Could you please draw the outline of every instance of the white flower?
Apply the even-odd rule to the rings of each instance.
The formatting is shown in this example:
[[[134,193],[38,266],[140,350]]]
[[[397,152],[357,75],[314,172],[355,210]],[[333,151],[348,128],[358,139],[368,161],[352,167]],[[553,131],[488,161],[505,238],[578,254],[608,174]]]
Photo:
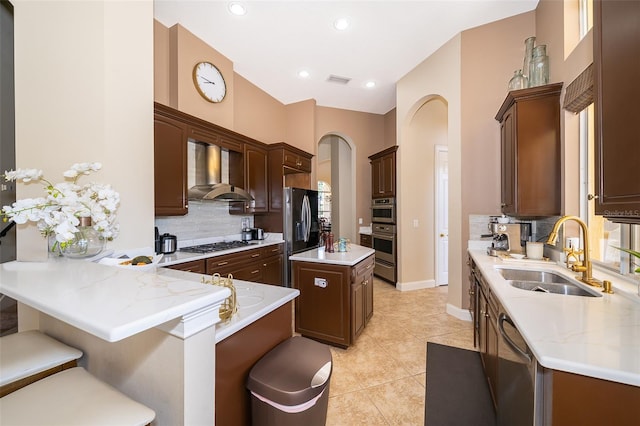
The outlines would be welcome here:
[[[40,180],[43,174],[42,170],[32,169],[20,169],[13,171],[5,171],[4,177],[8,181],[21,180],[26,183],[32,180],[36,181]]]
[[[79,217],[91,217],[93,228],[100,233],[101,237],[110,240],[118,236],[119,226],[116,221],[116,213],[120,200],[119,194],[108,185],[92,183],[81,186],[76,183],[79,176],[86,175],[101,169],[101,163],[77,163],[72,165],[70,170],[64,172],[64,176],[73,181],[53,184],[43,178],[43,171],[35,169],[21,169],[5,172],[4,177],[7,181],[20,180],[25,183],[39,181],[43,183],[46,193],[46,197],[18,200],[11,206],[4,206],[0,212],[0,216],[4,222],[10,219],[19,224],[23,224],[29,221],[37,223],[38,228],[44,236],[55,235],[57,241],[64,244],[73,240],[78,229]]]
[[[63,176],[70,178],[76,178],[80,174],[88,174],[92,171],[96,171],[100,170],[102,166],[101,163],[96,162],[94,163],[77,163],[72,165],[70,170],[64,172]]]

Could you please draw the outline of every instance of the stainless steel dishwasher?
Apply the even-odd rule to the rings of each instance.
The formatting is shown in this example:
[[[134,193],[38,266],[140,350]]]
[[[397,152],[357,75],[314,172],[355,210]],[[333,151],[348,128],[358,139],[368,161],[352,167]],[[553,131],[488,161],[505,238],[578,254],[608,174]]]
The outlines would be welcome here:
[[[511,319],[505,312],[500,312],[498,319],[498,328],[500,335],[498,350],[497,418],[498,426],[509,426],[542,425],[542,386],[543,382],[542,369],[520,333]]]

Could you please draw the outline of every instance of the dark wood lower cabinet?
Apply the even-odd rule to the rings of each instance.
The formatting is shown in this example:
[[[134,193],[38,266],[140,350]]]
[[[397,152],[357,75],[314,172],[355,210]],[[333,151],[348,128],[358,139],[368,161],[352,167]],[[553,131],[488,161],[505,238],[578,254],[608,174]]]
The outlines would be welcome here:
[[[211,275],[218,272],[223,278],[230,274],[236,279],[240,280],[275,285],[282,285],[282,277],[284,257],[284,251],[283,244],[269,246],[256,248],[226,255],[216,256],[210,258],[177,264],[167,267],[171,269],[181,270],[191,272]]]
[[[204,274],[206,273],[206,265],[205,260],[197,260],[195,261],[186,262],[169,266],[166,268],[190,272]]]
[[[292,303],[291,301],[220,342],[216,345],[215,376],[215,425],[235,425],[239,426],[251,424],[251,415],[250,394],[246,388],[246,382],[251,369],[260,358],[283,341],[292,336]]]
[[[640,387],[553,370],[549,370],[551,379],[548,386],[546,382],[549,375],[545,371],[545,395],[552,394],[551,407],[547,409],[545,414],[548,424],[555,426],[564,426],[637,425],[640,421]]]
[[[293,287],[300,289],[300,295],[296,300],[295,330],[304,336],[340,347],[346,347],[353,344],[373,314],[373,282],[374,256],[372,255],[354,266],[347,266],[321,263],[293,261]]]

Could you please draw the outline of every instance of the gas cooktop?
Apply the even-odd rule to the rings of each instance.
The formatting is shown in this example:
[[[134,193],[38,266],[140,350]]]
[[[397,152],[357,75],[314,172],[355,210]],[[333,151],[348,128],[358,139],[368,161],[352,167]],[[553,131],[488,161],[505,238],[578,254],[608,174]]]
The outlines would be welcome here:
[[[197,253],[206,253],[244,247],[250,244],[246,241],[224,241],[226,242],[221,242],[199,245],[180,248],[179,250],[184,252]]]

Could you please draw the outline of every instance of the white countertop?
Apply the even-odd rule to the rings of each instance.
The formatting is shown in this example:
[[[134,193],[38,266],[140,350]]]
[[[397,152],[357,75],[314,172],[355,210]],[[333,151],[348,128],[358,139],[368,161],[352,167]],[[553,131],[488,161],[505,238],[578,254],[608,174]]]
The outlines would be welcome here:
[[[349,250],[346,252],[340,252],[328,253],[323,250],[313,249],[291,255],[289,258],[292,261],[300,261],[340,265],[353,266],[375,253],[373,249],[351,243]]]
[[[0,265],[0,292],[57,319],[109,342],[115,342],[193,312],[219,303],[231,294],[229,290],[221,287],[205,286],[198,282],[184,279],[187,275],[165,274],[161,268],[150,271],[136,271],[79,260],[52,258],[47,262],[8,262]]]
[[[236,290],[236,297],[238,309],[229,321],[222,321],[216,324],[216,332],[215,343],[219,342],[297,297],[300,293],[299,290],[285,287],[251,282],[240,280],[234,278],[233,283]],[[183,278],[200,284],[203,279],[210,280],[212,276],[205,274],[200,274],[159,267],[158,272],[168,276]],[[206,287],[214,287],[210,285],[202,285]]]
[[[236,289],[236,297],[238,309],[237,313],[227,322],[221,322],[216,325],[216,344],[250,324],[266,315],[290,301],[295,299],[300,293],[298,289],[249,282],[234,279],[233,283]]]
[[[269,238],[265,240],[251,242],[247,245],[243,247],[219,251],[207,253],[194,253],[178,251],[171,254],[165,254],[158,264],[160,266],[168,266],[193,261],[244,251],[284,243],[284,241],[280,236],[273,238]],[[204,244],[207,242],[200,242],[197,244]]]
[[[594,269],[593,276],[599,279],[609,279],[613,282],[614,295],[600,293],[603,297],[585,297],[543,293],[520,290],[509,285],[495,267],[530,269],[540,269],[554,271],[572,278],[577,274],[551,261],[546,265],[532,265],[525,262],[505,262],[495,257],[488,256],[484,250],[470,248],[469,252],[505,310],[512,319],[541,365],[548,368],[636,386],[640,386],[640,298],[634,292],[634,286],[609,273]],[[594,288],[580,283],[585,288]]]

